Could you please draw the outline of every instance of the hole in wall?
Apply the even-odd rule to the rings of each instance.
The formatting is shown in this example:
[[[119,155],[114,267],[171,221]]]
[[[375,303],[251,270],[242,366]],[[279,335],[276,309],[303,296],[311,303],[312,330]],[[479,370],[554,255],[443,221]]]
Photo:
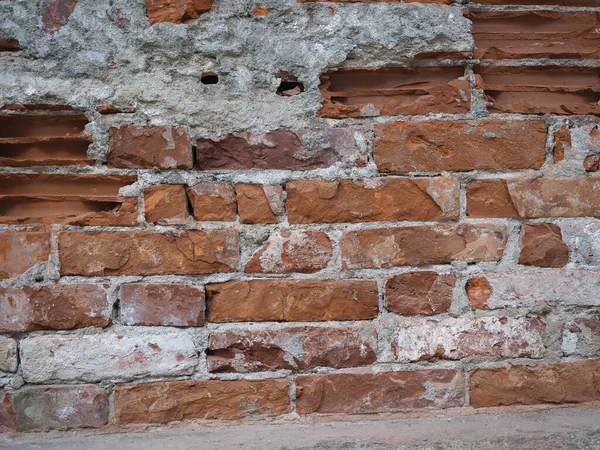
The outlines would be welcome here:
[[[201,82],[206,85],[214,84],[218,84],[219,79],[217,74],[213,72],[203,72],[201,78]]]
[[[299,82],[297,77],[286,72],[280,72],[277,76],[281,78],[281,82],[279,86],[276,91],[277,95],[284,96],[292,96],[297,95],[304,92],[304,85],[300,82]]]

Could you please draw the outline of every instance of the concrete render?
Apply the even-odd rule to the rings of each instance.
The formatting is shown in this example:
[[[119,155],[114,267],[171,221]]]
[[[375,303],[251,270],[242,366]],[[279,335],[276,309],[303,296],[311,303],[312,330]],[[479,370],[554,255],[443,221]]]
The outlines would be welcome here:
[[[399,416],[383,419],[366,416],[350,421],[296,423],[292,424],[283,422],[209,426],[187,423],[168,426],[95,432],[83,430],[65,433],[56,432],[20,435],[0,435],[0,448],[8,450],[73,450],[77,449],[98,450],[111,449],[128,450],[244,449],[318,450],[389,449],[446,449],[450,450],[527,449],[551,450],[600,449],[600,404],[596,403],[581,407],[566,407],[544,410],[539,408],[518,408],[512,412],[496,413],[488,411],[477,415],[461,416],[443,415],[437,412],[435,417],[413,417]]]

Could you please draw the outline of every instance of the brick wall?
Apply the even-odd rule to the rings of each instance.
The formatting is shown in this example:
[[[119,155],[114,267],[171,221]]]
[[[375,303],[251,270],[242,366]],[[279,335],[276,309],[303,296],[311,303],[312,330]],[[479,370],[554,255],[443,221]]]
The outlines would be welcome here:
[[[0,427],[22,431],[172,422],[187,419],[223,420],[318,417],[446,409],[473,412],[480,408],[600,401],[600,0],[502,1],[367,1],[133,0],[24,2],[8,0],[0,4],[0,153]]]

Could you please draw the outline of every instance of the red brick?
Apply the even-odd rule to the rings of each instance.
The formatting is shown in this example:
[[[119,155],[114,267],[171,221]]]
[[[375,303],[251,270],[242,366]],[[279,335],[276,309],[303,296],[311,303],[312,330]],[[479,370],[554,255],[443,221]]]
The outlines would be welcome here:
[[[446,121],[412,122],[392,122],[376,125],[374,149],[375,162],[381,172],[454,171],[540,168],[545,161],[546,126],[544,121],[469,120]],[[527,152],[522,151],[527,147]]]
[[[162,326],[203,326],[204,322],[205,299],[204,288],[192,285],[157,283],[133,283],[120,286],[120,295],[121,321],[127,325]]]
[[[255,416],[274,417],[290,412],[289,383],[286,379],[266,379],[264,380],[232,380],[228,381],[216,380],[194,380],[122,385],[116,387],[114,399],[115,409],[115,420],[117,424],[142,423],[164,423],[189,419],[234,420]]]
[[[118,128],[110,128],[109,151],[106,162],[109,167],[130,168],[188,169],[193,167],[191,144],[186,130],[182,127],[125,125]]]
[[[37,264],[47,261],[50,253],[50,245],[48,233],[40,232],[23,232],[4,232],[0,233],[0,279],[9,278],[22,274]]]
[[[42,18],[42,24],[44,31],[52,34],[56,32],[66,24],[77,4],[77,0],[50,0]]]
[[[107,392],[102,388],[95,385],[81,385],[77,386],[63,385],[56,386],[26,386],[13,394],[13,401],[17,419],[17,427],[19,431],[37,431],[53,429],[86,428],[99,428],[107,424],[109,414]]]
[[[280,329],[252,329],[217,332],[210,335],[207,353],[208,372],[250,372],[284,370],[305,370],[319,366],[339,368],[363,366],[374,363],[377,359],[377,334],[372,326],[316,327],[312,326],[300,327],[288,327]]]
[[[470,85],[468,80],[461,79],[464,75],[464,67],[428,67],[414,68],[385,67],[381,68],[358,68],[338,69],[321,75],[320,91],[324,99],[321,110],[317,113],[319,117],[336,118],[396,115],[420,115],[434,113],[447,113],[451,114],[466,113],[470,111]],[[413,88],[416,83],[419,88]]]
[[[600,154],[596,154],[594,155],[590,155],[585,158],[584,163],[584,168],[586,172],[598,172],[600,169]]]
[[[541,218],[548,217],[600,217],[600,179],[590,178],[544,178],[530,179],[514,178],[512,179],[498,179],[474,180],[467,184],[467,214],[471,217]]]
[[[364,414],[392,412],[432,407],[441,408],[463,406],[465,394],[463,372],[455,370],[422,370],[392,372],[300,375],[296,376],[296,410],[301,415],[320,413]]]
[[[203,274],[210,273],[229,272],[237,270],[239,263],[239,236],[234,229],[222,231],[207,231],[191,230],[176,232],[132,231],[100,231],[96,232],[76,231],[59,233],[59,253],[62,275],[104,276],[113,275]]]
[[[186,193],[185,186],[181,185],[160,185],[158,186],[152,186],[144,190],[144,200],[146,219],[148,222],[155,223],[162,225],[179,225],[187,223],[189,216],[188,202]]]
[[[272,234],[265,245],[255,252],[245,268],[245,273],[289,273],[293,272],[310,273],[317,272],[327,267],[332,255],[332,245],[328,236],[322,232],[306,230],[284,230]]]
[[[207,12],[212,8],[213,0],[145,0],[148,18],[151,24],[163,22],[184,23],[196,19],[201,15]]]
[[[579,403],[600,400],[600,361],[584,361],[551,365],[542,365],[530,367],[524,366],[515,366],[476,370],[470,374],[470,391],[471,405],[475,407],[483,407],[517,405]]]
[[[200,182],[191,187],[187,190],[193,212],[194,218],[199,221],[235,221],[237,217],[237,208],[235,195],[233,187],[229,183],[221,182]]]
[[[455,179],[443,177],[414,179],[397,177],[373,178],[372,179],[327,181],[323,180],[300,180],[292,181],[287,184],[287,210],[290,223],[370,222],[375,221],[400,221],[404,220],[419,221],[457,219],[459,215],[459,185]]]
[[[407,273],[394,276],[387,281],[385,289],[386,308],[393,312],[408,316],[423,315],[433,315],[448,312],[452,302],[454,286],[457,278],[452,274],[441,274],[430,271],[420,271]]]
[[[340,241],[343,269],[378,268],[411,265],[449,264],[454,261],[476,262],[497,261],[501,259],[507,240],[507,227],[500,225],[480,225],[461,224],[457,225],[440,225],[371,229],[344,232]]]
[[[550,223],[526,223],[522,225],[521,252],[519,262],[520,264],[537,266],[542,267],[563,267],[569,262],[569,248],[563,241],[560,227]]]
[[[376,318],[378,311],[378,298],[376,281],[360,280],[262,279],[260,280],[239,280],[206,285],[209,322],[290,321],[362,320]]]
[[[17,288],[0,288],[0,302],[6,306],[0,310],[0,332],[21,332],[45,329],[58,329],[63,330],[88,327],[108,327],[111,323],[112,305],[109,300],[105,290],[107,286],[88,284],[57,284],[51,285]]]
[[[238,211],[241,223],[250,224],[274,224],[279,222],[282,215],[284,207],[283,202],[283,190],[281,186],[266,185],[248,184],[241,183],[236,185],[236,190],[238,205]]]
[[[555,164],[560,162],[564,160],[565,156],[566,150],[572,146],[570,129],[568,125],[563,125],[563,127],[555,133],[554,139],[553,160]]]

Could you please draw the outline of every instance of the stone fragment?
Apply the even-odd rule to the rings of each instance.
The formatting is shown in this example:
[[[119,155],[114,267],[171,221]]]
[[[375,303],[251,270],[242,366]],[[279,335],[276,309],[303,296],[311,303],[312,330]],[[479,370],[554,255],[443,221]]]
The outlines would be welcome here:
[[[263,371],[286,370],[306,370],[320,366],[339,368],[364,366],[374,363],[377,359],[377,334],[372,326],[339,326],[317,327],[313,326],[297,327],[289,327],[274,330],[264,329],[235,330],[212,333],[209,340],[207,355],[208,372],[238,372],[242,373]]]
[[[211,231],[189,230],[178,232],[132,231],[99,231],[95,232],[77,231],[59,232],[59,253],[62,275],[104,276],[114,275],[200,274],[236,271],[239,263],[239,237],[235,229],[221,231]]]
[[[367,414],[393,412],[432,407],[445,408],[462,406],[465,400],[464,376],[462,372],[457,370],[417,370],[409,371],[367,373],[323,374],[300,375],[296,376],[296,408],[299,415],[315,413]]]
[[[275,273],[279,274],[296,272],[307,273],[315,273],[327,267],[332,255],[332,245],[330,239],[325,233],[317,231],[295,230],[284,230],[272,233],[265,245],[255,252],[245,268],[245,273]]]
[[[107,160],[108,167],[150,169],[155,167],[161,169],[192,169],[193,163],[191,145],[187,132],[184,127],[124,125],[118,128],[110,128],[109,149]]]
[[[586,172],[598,172],[600,168],[600,154],[596,154],[594,155],[590,155],[585,158],[584,163],[584,168]]]
[[[0,372],[14,373],[17,369],[18,365],[18,354],[17,343],[14,339],[4,336],[0,336]]]
[[[346,222],[397,221],[407,220],[414,221],[423,221],[457,219],[459,215],[459,189],[458,182],[451,178],[443,177],[414,179],[397,177],[373,178],[372,179],[327,181],[323,180],[297,180],[287,183],[287,210],[290,223],[323,223]]]
[[[184,331],[166,330],[155,332],[132,330],[114,330],[98,334],[29,336],[21,341],[21,364],[25,381],[29,383],[47,383],[55,381],[71,382],[75,381],[94,382],[106,380],[128,380],[158,377],[191,375],[195,369],[198,359],[196,350],[190,335]]]
[[[229,183],[223,182],[200,182],[187,189],[195,220],[202,221],[235,221],[237,216],[237,209],[235,193],[233,188]]]
[[[522,225],[521,251],[519,263],[525,265],[530,265],[542,267],[563,267],[569,262],[569,248],[563,241],[560,227],[550,223],[526,223]]]
[[[340,241],[343,269],[381,268],[410,265],[448,264],[454,261],[476,262],[497,261],[501,259],[507,240],[507,227],[500,225],[482,225],[460,224],[456,225],[440,225],[371,229],[345,232]]]
[[[390,122],[375,126],[374,158],[380,172],[416,172],[485,170],[496,169],[500,170],[513,169],[540,168],[544,162],[546,141],[546,126],[544,121],[512,121],[491,119],[493,120],[460,120],[417,122]],[[523,148],[529,150],[524,153]]]
[[[578,403],[600,400],[600,361],[589,360],[551,365],[525,366],[515,366],[474,370],[470,376],[470,391],[471,405],[476,408],[481,407],[519,405]]]
[[[48,233],[42,232],[30,232],[26,231],[12,232],[0,232],[0,279],[10,278],[22,274],[37,264],[47,261],[50,253],[50,245]]]
[[[120,305],[121,321],[127,325],[162,326],[177,326],[181,327],[204,326],[205,296],[203,287],[191,285],[159,283],[132,283],[122,285],[120,291]]]
[[[312,321],[351,320],[363,320],[376,318],[378,311],[378,298],[376,281],[367,280],[356,280],[290,279],[261,279],[259,280],[238,280],[206,285],[208,316],[208,322]]]
[[[241,223],[250,224],[274,224],[279,222],[284,211],[283,192],[282,186],[249,184],[240,183],[235,186],[238,204],[238,211]]]
[[[115,420],[119,424],[142,423],[164,423],[189,419],[224,420],[237,420],[248,417],[275,417],[288,413],[291,408],[289,394],[289,382],[285,379],[241,380],[192,380],[120,385],[116,387],[114,399],[115,407]]]
[[[211,10],[213,4],[213,0],[145,0],[148,18],[151,25],[157,23],[163,22],[184,23],[196,19],[201,15]]]
[[[475,180],[467,183],[467,213],[469,217],[484,217],[488,218],[497,217],[523,218],[566,217],[600,217],[600,179],[588,177],[577,178],[497,179]]]
[[[184,185],[160,185],[158,186],[152,186],[144,190],[144,199],[146,218],[148,222],[155,223],[162,225],[179,225],[186,224],[189,217],[189,213],[187,197]]]
[[[111,324],[112,306],[105,290],[107,286],[92,284],[56,284],[50,285],[16,288],[0,288],[0,301],[5,307],[0,309],[0,332],[23,332],[46,329],[53,329],[64,330],[88,327],[106,327]]]
[[[17,428],[17,420],[12,398],[11,394],[1,389],[0,390],[0,433],[8,429],[13,429],[13,430]]]
[[[456,278],[453,274],[441,274],[431,271],[420,271],[407,273],[394,276],[387,281],[385,289],[386,306],[388,310],[405,316],[432,315],[448,312],[451,305]]]
[[[600,315],[596,314],[591,314],[587,315],[580,315],[569,320],[563,325],[562,350],[565,355],[578,355],[590,357],[595,357],[600,355]]]
[[[56,32],[65,25],[76,6],[78,0],[50,0],[48,5],[42,18],[42,25],[45,32],[52,34]]]

